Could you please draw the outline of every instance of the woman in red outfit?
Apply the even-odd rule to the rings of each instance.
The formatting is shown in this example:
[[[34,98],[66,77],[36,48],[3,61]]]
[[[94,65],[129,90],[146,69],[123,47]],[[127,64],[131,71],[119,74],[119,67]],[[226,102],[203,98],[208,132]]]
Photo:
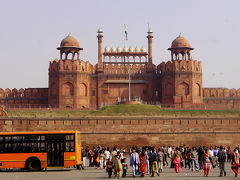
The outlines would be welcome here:
[[[239,167],[239,157],[240,159],[239,153],[237,148],[234,149],[233,157],[231,158],[233,158],[232,161],[232,167],[231,167],[234,173],[235,173],[235,177],[239,176],[238,175]]]
[[[206,149],[205,154],[204,152],[203,157],[204,171],[204,176],[208,176],[209,174],[209,172],[212,166],[212,158],[209,152],[209,149]]]
[[[140,165],[141,177],[144,177],[145,175],[146,166],[147,160],[147,156],[144,150],[143,150],[140,155],[139,157],[140,161]]]

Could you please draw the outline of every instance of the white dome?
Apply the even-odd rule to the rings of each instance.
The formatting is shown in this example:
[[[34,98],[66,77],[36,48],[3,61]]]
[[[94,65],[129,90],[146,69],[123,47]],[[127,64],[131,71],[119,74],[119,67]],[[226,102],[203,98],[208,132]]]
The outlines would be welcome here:
[[[97,33],[103,33],[103,30],[100,28],[99,28]]]
[[[129,52],[134,52],[134,49],[131,45],[129,48]]]
[[[110,47],[108,46],[105,47],[105,52],[110,52]]]
[[[124,45],[123,52],[128,52],[128,48],[125,46]]]
[[[141,52],[146,52],[146,49],[142,46],[141,48]]]
[[[140,52],[140,48],[137,46],[136,45],[135,52]]]
[[[152,29],[150,29],[149,28],[148,33],[153,33]]]
[[[122,48],[119,46],[118,45],[117,52],[122,52]]]
[[[112,45],[111,52],[116,52],[116,48],[113,46]]]

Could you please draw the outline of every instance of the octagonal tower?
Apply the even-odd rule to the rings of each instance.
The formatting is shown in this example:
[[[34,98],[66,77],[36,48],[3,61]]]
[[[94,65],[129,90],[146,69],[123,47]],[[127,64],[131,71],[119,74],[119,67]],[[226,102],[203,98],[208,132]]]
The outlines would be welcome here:
[[[60,59],[56,59],[50,62],[49,69],[49,89],[48,102],[50,107],[63,108],[89,108],[90,104],[90,86],[91,78],[90,76],[93,72],[93,66],[88,62],[79,59],[80,54],[80,50],[84,50],[80,46],[78,41],[70,34],[61,41],[60,47],[56,48],[60,51]]]
[[[162,62],[158,67],[158,68],[162,75],[162,104],[187,104],[189,105],[194,104],[200,104],[203,102],[202,83],[202,70],[201,61],[193,60],[191,56],[191,51],[195,48],[192,48],[188,40],[180,34],[172,43],[171,48],[167,49],[171,51],[171,61],[166,62]]]

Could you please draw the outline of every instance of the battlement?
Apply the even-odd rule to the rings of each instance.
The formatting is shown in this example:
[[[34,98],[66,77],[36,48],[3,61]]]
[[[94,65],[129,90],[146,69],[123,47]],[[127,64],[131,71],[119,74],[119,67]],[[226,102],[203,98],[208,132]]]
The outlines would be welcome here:
[[[49,62],[49,72],[66,71],[74,71],[81,72],[94,73],[95,70],[94,69],[93,65],[88,61],[86,62],[82,60],[62,60],[56,59],[54,60]]]
[[[24,89],[22,88],[18,90],[15,88],[11,90],[8,88],[7,87],[4,91],[4,89],[0,88],[0,98],[24,98],[41,97],[48,97],[48,88],[26,88]]]
[[[142,74],[146,73],[147,67],[148,69],[147,64],[125,64],[127,65],[121,64],[104,64],[103,68],[104,70],[104,74],[128,74],[130,70],[131,75],[132,74]],[[153,65],[152,64],[153,72],[156,72],[156,67],[157,66]]]
[[[236,97],[240,97],[240,88],[238,89],[233,89],[235,88],[230,89],[226,88],[203,88],[203,96],[207,98],[228,98],[232,97],[232,98]]]
[[[200,73],[202,72],[202,68],[201,61],[193,60],[173,60],[171,61],[163,62],[157,66],[157,73],[162,74],[160,73],[175,72],[200,72]]]

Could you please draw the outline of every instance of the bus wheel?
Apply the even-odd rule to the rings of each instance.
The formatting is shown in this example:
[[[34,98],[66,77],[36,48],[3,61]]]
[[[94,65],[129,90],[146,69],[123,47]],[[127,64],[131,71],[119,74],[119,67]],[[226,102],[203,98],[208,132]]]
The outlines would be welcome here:
[[[31,171],[40,171],[41,169],[41,163],[39,159],[35,157],[31,157],[33,158],[29,158],[26,162],[26,168]]]

